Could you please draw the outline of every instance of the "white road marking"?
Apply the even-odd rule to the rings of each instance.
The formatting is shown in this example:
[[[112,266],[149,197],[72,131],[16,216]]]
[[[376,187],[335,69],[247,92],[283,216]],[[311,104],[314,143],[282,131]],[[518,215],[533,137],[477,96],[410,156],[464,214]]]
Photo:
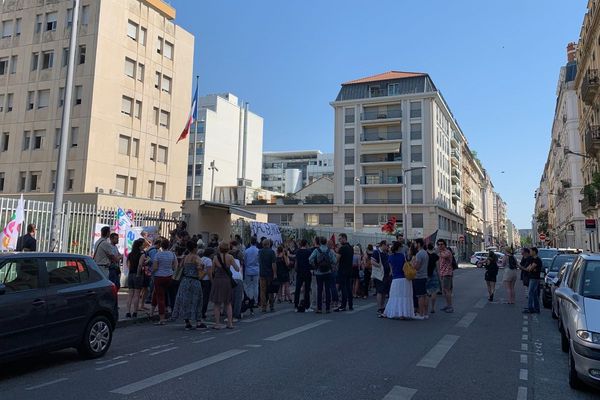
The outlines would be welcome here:
[[[460,320],[456,323],[455,327],[460,328],[468,328],[475,319],[476,318],[478,314],[474,312],[469,312]]]
[[[293,309],[285,309],[283,310],[271,313],[266,313],[263,315],[255,318],[247,319],[242,320],[241,322],[248,323],[250,323],[266,319],[275,316],[287,313],[294,311]]]
[[[149,354],[150,356],[154,356],[163,353],[168,352],[174,350],[178,348],[179,347],[175,346],[170,348],[165,349],[155,352]]]
[[[107,365],[100,367],[96,368],[97,371],[101,371],[110,368],[120,365],[128,363],[128,361],[122,361]]]
[[[488,300],[484,298],[482,299],[481,299],[474,305],[474,309],[475,308],[483,309],[488,302]]]
[[[212,365],[247,352],[247,350],[234,349],[209,357],[200,360],[150,377],[137,382],[132,383],[122,387],[112,390],[111,393],[127,395],[143,390],[161,383],[208,366]]]
[[[522,340],[525,341],[529,340],[528,339],[528,335],[527,334],[523,334],[522,336]]]
[[[242,331],[238,330],[233,330],[233,331],[225,333],[225,335],[231,335],[236,334]]]
[[[165,347],[171,346],[171,344],[164,344],[160,345],[157,345],[150,348],[151,349],[157,349]]]
[[[526,343],[522,343],[521,346],[521,350],[524,351],[528,351],[528,344]]]
[[[215,337],[208,337],[206,338],[194,341],[191,343],[202,343],[215,339]]]
[[[355,308],[351,311],[348,311],[343,314],[353,314],[376,306],[376,303],[370,303],[368,304],[356,307],[352,307]]]
[[[398,386],[394,386],[390,391],[382,400],[410,400],[416,394],[417,390],[415,389]]]
[[[519,375],[519,379],[527,381],[528,379],[528,370],[526,369],[520,369]]]
[[[436,368],[445,356],[450,350],[459,338],[459,336],[453,335],[445,335],[419,362],[416,366],[431,368]]]
[[[269,341],[278,341],[289,337],[317,327],[326,323],[331,322],[330,320],[323,319],[292,329],[270,337],[263,339]]]
[[[262,345],[254,344],[246,344],[245,347],[254,348],[258,348],[262,347]]]
[[[520,362],[523,364],[527,364],[528,362],[528,355],[524,354],[521,354],[520,357]]]
[[[517,400],[527,400],[527,387],[521,387],[521,385],[518,389]]]
[[[528,327],[522,327],[522,332],[526,332],[524,333],[528,332]]]
[[[530,323],[529,322],[528,320],[524,320],[523,323],[524,326],[526,326]]]
[[[59,379],[58,379],[34,386],[26,387],[25,390],[29,391],[34,390],[48,386],[61,382],[68,380],[68,378],[61,378]]]

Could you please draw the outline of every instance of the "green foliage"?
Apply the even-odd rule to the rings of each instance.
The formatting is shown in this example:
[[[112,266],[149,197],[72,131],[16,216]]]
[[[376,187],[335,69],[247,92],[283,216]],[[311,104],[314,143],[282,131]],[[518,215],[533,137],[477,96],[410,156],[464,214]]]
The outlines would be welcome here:
[[[538,233],[544,233],[548,232],[548,210],[543,210],[545,211],[540,211],[536,216],[536,220],[538,224]]]

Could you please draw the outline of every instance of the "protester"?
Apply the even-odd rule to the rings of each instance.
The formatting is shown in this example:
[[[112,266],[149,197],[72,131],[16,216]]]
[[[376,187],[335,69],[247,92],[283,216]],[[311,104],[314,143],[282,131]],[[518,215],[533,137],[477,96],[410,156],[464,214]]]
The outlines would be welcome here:
[[[352,294],[353,298],[359,298],[361,293],[361,279],[364,279],[364,270],[362,267],[362,261],[361,246],[357,245],[353,247],[352,270]]]
[[[447,313],[454,313],[453,302],[453,282],[452,253],[448,248],[445,240],[440,238],[437,242],[439,260],[438,269],[442,291],[446,301],[446,306],[441,309],[443,311]]]
[[[310,296],[312,280],[311,266],[309,260],[312,250],[308,248],[308,244],[307,240],[303,239],[300,242],[300,248],[296,252],[296,277],[295,284],[294,303],[295,311],[306,311],[308,312],[313,311],[310,307]],[[300,296],[302,287],[304,291],[303,302],[300,306]]]
[[[249,300],[251,305],[257,304],[259,299],[258,284],[259,286],[259,261],[258,256],[259,250],[257,247],[257,238],[253,236],[250,242],[250,246],[244,252],[244,291]],[[249,309],[253,314],[253,306]]]
[[[354,251],[348,242],[347,236],[344,232],[339,235],[340,248],[338,252],[339,256],[338,263],[338,274],[340,286],[342,294],[341,305],[337,308],[333,310],[337,312],[346,311],[346,307],[347,305],[349,310],[353,310],[353,292],[352,288],[353,278],[353,267]]]
[[[531,264],[531,259],[530,250],[527,248],[523,248],[521,252],[522,257],[520,263],[519,268],[521,271],[521,280],[525,290],[526,297],[528,293],[529,279],[529,274],[527,271],[527,267]]]
[[[412,264],[416,271],[416,277],[412,280],[414,294],[417,298],[418,302],[418,312],[417,319],[429,319],[428,310],[428,301],[426,287],[427,278],[428,256],[423,239],[420,238],[415,240],[417,252],[412,260]]]
[[[236,263],[238,270],[230,267],[230,271],[233,279],[237,284],[235,288],[233,288],[232,299],[232,308],[234,321],[241,319],[241,310],[244,297],[243,272],[244,266],[244,255],[239,241],[235,240],[230,243],[231,248],[230,253]]]
[[[213,304],[215,323],[213,329],[221,330],[225,327],[220,323],[221,311],[224,307],[227,315],[227,324],[226,328],[233,329],[232,290],[233,280],[230,269],[232,268],[239,272],[239,268],[235,262],[234,258],[229,254],[230,248],[229,243],[223,242],[219,245],[217,254],[213,257],[212,282],[210,300]]]
[[[258,253],[259,266],[260,284],[260,304],[262,312],[267,312],[267,305],[271,306],[269,311],[274,312],[274,293],[271,292],[271,286],[274,280],[277,280],[276,254],[271,247],[271,241],[265,238],[262,242],[262,247]]]
[[[529,260],[529,265],[524,269],[528,274],[528,307],[523,310],[524,313],[540,313],[540,306],[539,302],[541,273],[543,266],[542,260],[538,256],[538,249],[535,247],[531,247],[531,256]]]
[[[167,291],[172,280],[173,272],[177,267],[177,259],[175,254],[169,250],[170,243],[168,239],[162,239],[160,244],[161,250],[155,255],[153,263],[154,279],[154,288],[152,302],[152,307],[158,307],[159,316],[159,320],[155,325],[165,325],[166,321],[166,315],[165,311],[166,307],[166,299]]]
[[[380,242],[378,249],[374,250],[371,259],[371,269],[376,268],[383,269],[383,277],[380,279],[373,279],[376,291],[377,301],[377,311],[378,315],[382,314],[385,308],[385,299],[389,292],[391,284],[390,276],[391,272],[388,260],[388,246],[387,241],[384,240]]]
[[[140,263],[144,277],[143,283],[143,287],[140,294],[143,304],[152,304],[152,298],[154,285],[153,266],[154,259],[160,248],[161,239],[157,238],[151,246],[144,250],[141,258]],[[154,314],[155,309],[153,308],[150,314]],[[147,309],[144,305],[141,309]]]
[[[332,304],[332,308],[335,309],[340,306],[339,302],[338,279],[339,257],[336,251],[336,245],[333,240],[329,239],[327,242],[327,246],[333,253],[336,257],[336,261],[332,266],[331,275],[331,279],[329,285],[329,289],[331,294]]]
[[[511,249],[507,249],[506,255],[503,259],[504,274],[503,275],[503,282],[508,294],[508,299],[507,304],[515,304],[515,286],[517,278],[517,261],[514,255],[514,251]]]
[[[140,291],[143,286],[143,274],[139,272],[140,268],[140,260],[142,257],[143,246],[145,245],[145,241],[142,237],[133,242],[131,250],[127,258],[128,270],[128,275],[127,279],[128,285],[128,297],[126,318],[136,318],[139,307],[140,297]],[[133,304],[133,313],[131,313],[132,309]]]
[[[185,330],[192,330],[191,320],[195,320],[197,329],[206,328],[206,325],[202,323],[202,291],[201,280],[206,273],[200,257],[197,254],[197,241],[187,241],[187,248],[188,253],[184,258],[182,262],[183,268],[181,280],[174,305],[171,318],[174,322],[180,317],[184,319],[185,323]]]
[[[203,253],[201,259],[202,265],[205,273],[200,282],[202,289],[202,308],[201,319],[206,320],[207,316],[206,314],[209,302],[210,302],[210,295],[212,287],[212,282],[211,278],[213,265],[212,260],[214,256],[215,252],[215,248],[206,248]]]
[[[437,296],[437,294],[440,289],[440,282],[438,270],[438,264],[439,256],[435,252],[433,244],[429,243],[427,246],[428,259],[427,276],[426,286],[427,294],[429,298],[430,308],[430,313],[435,313],[435,307]]]
[[[487,259],[483,262],[486,270],[485,275],[485,279],[488,292],[489,296],[488,301],[492,302],[494,298],[495,288],[497,278],[498,270],[498,262],[497,257],[494,251],[490,250]]]
[[[319,237],[319,247],[314,250],[310,256],[309,259],[310,264],[314,266],[317,283],[317,308],[316,313],[322,313],[323,293],[323,289],[325,292],[325,310],[328,314],[331,310],[331,289],[332,273],[333,267],[337,261],[335,253],[327,245],[328,243],[326,237]]]
[[[393,242],[391,250],[392,254],[389,257],[389,263],[391,267],[392,280],[389,298],[381,317],[399,319],[411,319],[415,317],[414,312],[412,289],[412,285],[410,281],[406,279],[403,270],[406,259],[403,252],[402,246],[400,242]]]
[[[101,237],[95,245],[93,258],[97,265],[103,269],[110,281],[114,283],[117,288],[120,288],[120,270],[117,270],[120,259],[118,252],[112,242],[110,229],[107,225],[101,229]],[[117,236],[117,243],[118,241],[118,234]]]
[[[35,237],[36,233],[36,224],[27,224],[27,233],[17,239],[16,250],[18,252],[33,252],[37,251],[37,241]]]
[[[276,261],[276,265],[278,281],[280,285],[279,290],[277,297],[277,302],[280,303],[283,301],[292,302],[290,290],[290,277],[289,268],[290,262],[286,251],[283,246],[277,246]]]
[[[371,283],[372,271],[371,259],[373,255],[373,245],[369,244],[362,258],[362,267],[364,271],[364,276],[362,284],[362,289],[363,299],[367,299],[369,295],[370,287]]]

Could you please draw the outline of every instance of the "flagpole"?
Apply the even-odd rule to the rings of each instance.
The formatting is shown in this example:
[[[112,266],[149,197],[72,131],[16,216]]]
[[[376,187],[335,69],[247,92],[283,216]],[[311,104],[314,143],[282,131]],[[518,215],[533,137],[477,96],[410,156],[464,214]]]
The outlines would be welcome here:
[[[57,163],[55,191],[53,200],[52,221],[50,236],[50,252],[58,251],[60,247],[60,239],[62,220],[65,183],[65,179],[71,109],[71,103],[77,42],[79,11],[80,0],[73,0],[73,13],[69,49],[64,102],[61,124],[61,129],[59,151]]]
[[[193,163],[192,168],[191,191],[191,199],[194,200],[195,198],[195,190],[196,176],[197,148],[198,122],[199,117],[198,112],[198,102],[196,99],[196,112],[195,129],[193,145]],[[198,86],[198,81],[199,77],[197,74],[196,79],[196,89]]]

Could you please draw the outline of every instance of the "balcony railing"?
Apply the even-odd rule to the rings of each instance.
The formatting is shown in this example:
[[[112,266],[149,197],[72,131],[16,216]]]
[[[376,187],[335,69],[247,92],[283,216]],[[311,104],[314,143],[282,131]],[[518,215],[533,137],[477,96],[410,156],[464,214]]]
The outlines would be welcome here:
[[[363,202],[365,204],[402,204],[402,200],[399,198],[389,198],[387,199],[364,199]]]
[[[458,150],[454,149],[451,152],[451,157],[456,158],[458,160],[460,160],[460,152]]]
[[[362,176],[360,182],[364,185],[375,185],[402,184],[403,178],[402,176],[386,176],[368,175],[366,176]]]
[[[384,111],[378,110],[380,111],[364,111],[360,116],[360,120],[363,121],[381,120],[397,118],[402,118],[402,114],[401,110],[382,110]]]
[[[386,154],[366,154],[361,155],[361,163],[377,163],[384,162],[382,163],[391,162],[401,162],[402,158],[401,154],[397,153],[390,153]]]
[[[591,125],[586,129],[585,140],[586,152],[589,154],[594,154],[600,150],[600,125]]]
[[[361,134],[361,142],[370,142],[388,140],[402,140],[402,131],[386,131],[388,132],[382,131],[384,132],[373,132],[365,133]]]
[[[581,87],[581,95],[584,102],[589,105],[593,104],[594,99],[600,87],[600,80],[597,69],[589,69],[586,74],[583,80]]]

